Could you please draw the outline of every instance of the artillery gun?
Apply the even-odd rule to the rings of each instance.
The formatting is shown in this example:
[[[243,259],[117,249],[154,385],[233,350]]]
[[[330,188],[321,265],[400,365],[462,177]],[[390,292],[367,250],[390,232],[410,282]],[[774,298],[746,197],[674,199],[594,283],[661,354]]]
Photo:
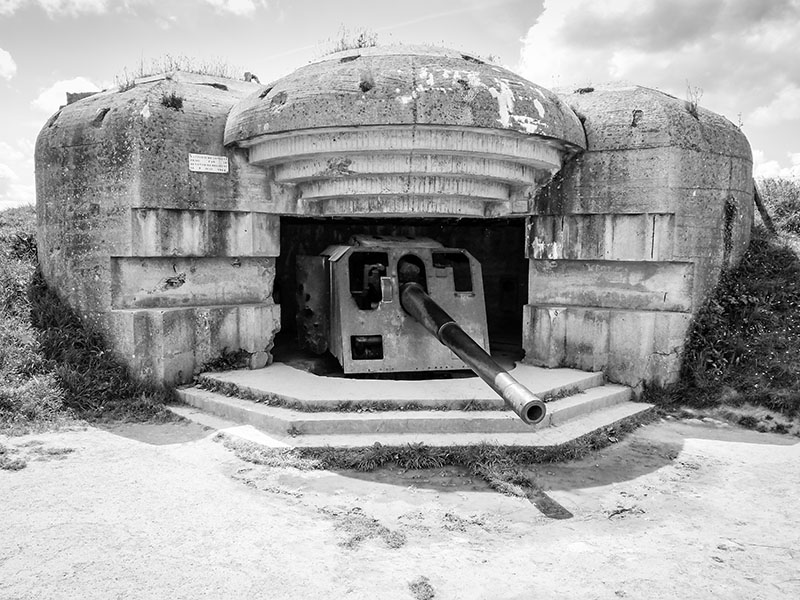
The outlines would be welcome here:
[[[346,374],[452,370],[470,368],[501,396],[508,406],[526,423],[535,424],[544,418],[546,411],[544,403],[497,364],[488,353],[488,330],[480,263],[465,250],[445,247],[432,239],[379,236],[354,236],[348,245],[331,245],[320,256],[297,256],[298,308],[298,339],[302,348],[320,354],[329,351],[338,360]]]

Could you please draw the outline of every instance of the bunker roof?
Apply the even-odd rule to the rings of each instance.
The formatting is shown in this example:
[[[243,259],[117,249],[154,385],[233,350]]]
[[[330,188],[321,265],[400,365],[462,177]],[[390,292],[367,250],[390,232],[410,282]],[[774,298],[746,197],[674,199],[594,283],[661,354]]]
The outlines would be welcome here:
[[[580,121],[570,108],[554,93],[508,70],[472,55],[444,48],[425,46],[388,46],[347,50],[323,57],[268,85],[244,99],[232,109],[226,126],[225,143],[246,146],[256,143],[258,138],[271,134],[317,128],[393,125],[440,125],[513,131],[553,140],[570,149],[585,148],[585,137]]]

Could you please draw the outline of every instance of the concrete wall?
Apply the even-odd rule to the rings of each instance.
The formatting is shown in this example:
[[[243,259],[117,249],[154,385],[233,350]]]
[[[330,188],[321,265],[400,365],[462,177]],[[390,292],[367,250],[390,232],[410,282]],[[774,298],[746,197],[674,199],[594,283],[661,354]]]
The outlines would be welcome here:
[[[583,121],[587,137],[587,151],[570,163],[538,197],[528,223],[527,254],[530,259],[529,304],[525,307],[524,340],[526,359],[534,364],[604,370],[610,380],[641,388],[643,381],[666,383],[678,377],[681,353],[691,320],[717,282],[722,270],[736,264],[748,245],[753,213],[752,159],[749,145],[740,130],[722,117],[668,95],[642,87],[596,89],[562,96]]]
[[[100,329],[114,350],[137,376],[171,384],[189,381],[202,364],[228,350],[244,349],[252,353],[268,350],[279,324],[279,308],[271,299],[275,260],[279,250],[279,220],[265,209],[270,199],[265,172],[249,165],[243,152],[222,146],[225,119],[233,104],[257,87],[246,83],[181,73],[140,80],[131,89],[99,93],[62,108],[45,126],[37,139],[36,155],[39,256],[47,282],[91,325]],[[228,173],[190,172],[188,153],[228,157]]]

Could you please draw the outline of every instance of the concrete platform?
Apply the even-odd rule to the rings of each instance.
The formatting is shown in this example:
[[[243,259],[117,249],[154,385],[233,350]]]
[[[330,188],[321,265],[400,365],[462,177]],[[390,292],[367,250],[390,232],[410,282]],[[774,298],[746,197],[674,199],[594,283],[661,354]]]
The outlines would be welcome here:
[[[352,407],[379,404],[384,407],[403,407],[409,404],[438,409],[460,409],[470,402],[485,409],[504,410],[504,402],[490,387],[477,376],[449,379],[407,380],[371,379],[322,376],[281,363],[276,363],[264,369],[202,374],[199,379],[201,383],[226,390],[235,395],[270,402],[280,398],[280,404],[301,410],[336,410],[343,402]],[[520,364],[510,371],[511,375],[541,398],[566,392],[575,392],[602,385],[604,381],[603,374],[563,368],[549,369]]]
[[[650,405],[630,402],[632,390],[624,386],[603,384],[603,373],[588,373],[572,369],[548,369],[519,365],[511,373],[541,397],[555,397],[547,403],[547,417],[535,426],[526,425],[504,406],[503,401],[477,377],[444,380],[400,381],[317,376],[281,363],[260,370],[205,374],[200,379],[218,392],[197,387],[178,389],[178,396],[187,406],[175,408],[178,414],[197,421],[220,419],[231,426],[250,425],[269,437],[277,446],[296,447],[334,446],[339,447],[361,447],[379,442],[385,445],[420,443],[437,446],[488,443],[503,445],[545,446],[563,443],[648,410]]]

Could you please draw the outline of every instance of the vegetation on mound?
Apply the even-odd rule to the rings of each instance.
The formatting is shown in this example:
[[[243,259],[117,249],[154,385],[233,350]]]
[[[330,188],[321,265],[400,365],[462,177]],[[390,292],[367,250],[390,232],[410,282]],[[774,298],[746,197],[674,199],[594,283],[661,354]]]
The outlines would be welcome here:
[[[75,314],[45,283],[37,267],[35,237],[35,215],[32,206],[0,212],[0,428],[22,431],[39,427],[57,426],[74,417],[94,421],[112,419],[141,420],[170,418],[163,405],[169,398],[169,391],[130,380],[124,367],[111,356],[99,335],[84,326]]]
[[[352,29],[342,24],[334,37],[326,39],[322,44],[322,49],[320,53],[323,56],[347,50],[374,47],[378,45],[378,37],[377,33],[362,27],[357,27]]]
[[[800,210],[800,184],[784,180],[769,180],[762,183],[762,195],[778,229],[778,235],[771,235],[762,227],[755,227],[749,249],[738,267],[724,274],[714,293],[695,319],[686,348],[680,382],[666,387],[651,387],[646,391],[645,400],[667,407],[686,406],[714,410],[722,406],[737,408],[726,412],[729,418],[744,426],[765,431],[786,432],[795,430],[791,421],[800,418],[800,258],[796,226]]]
[[[772,178],[759,181],[760,193],[777,230],[792,235],[800,235],[800,182],[781,178]]]
[[[149,77],[155,75],[180,71],[228,79],[241,79],[244,71],[227,63],[224,59],[217,58],[208,60],[200,60],[189,56],[165,54],[161,56],[147,60],[141,58],[137,66],[129,71],[127,68],[123,69],[123,73],[115,77],[115,82],[120,91],[126,91],[134,87],[137,79]]]

